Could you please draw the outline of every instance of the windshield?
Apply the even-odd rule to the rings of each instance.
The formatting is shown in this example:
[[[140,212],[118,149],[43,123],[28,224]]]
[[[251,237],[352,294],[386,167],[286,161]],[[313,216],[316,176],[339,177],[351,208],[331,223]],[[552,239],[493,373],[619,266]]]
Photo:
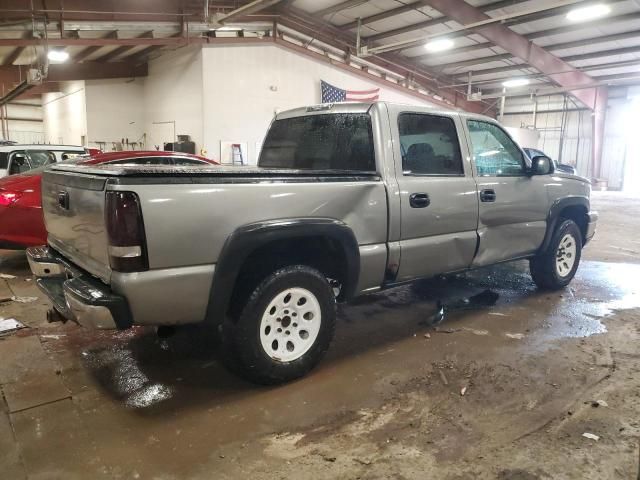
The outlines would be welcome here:
[[[56,157],[52,152],[44,150],[28,150],[26,152],[28,156],[31,169],[32,168],[36,168],[54,163],[56,162]]]

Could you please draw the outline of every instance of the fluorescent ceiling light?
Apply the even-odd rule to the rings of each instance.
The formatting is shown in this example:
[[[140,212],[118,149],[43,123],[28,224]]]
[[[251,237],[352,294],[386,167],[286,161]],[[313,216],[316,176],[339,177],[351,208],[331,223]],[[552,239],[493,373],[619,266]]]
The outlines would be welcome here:
[[[425,46],[426,49],[431,52],[441,52],[453,48],[454,44],[453,40],[444,38],[433,40],[428,42]]]
[[[574,22],[579,22],[586,21],[598,18],[606,15],[610,13],[611,9],[608,5],[604,4],[595,4],[587,6],[573,9],[567,14],[567,19]]]
[[[235,32],[240,31],[243,29],[239,27],[227,26],[223,26],[221,27],[215,28],[212,30],[219,31],[231,31]]]
[[[69,53],[64,50],[57,50],[53,49],[55,50],[49,50],[48,54],[47,55],[49,60],[55,62],[64,62],[68,60],[69,58]]]
[[[514,78],[516,79],[511,79],[504,82],[502,84],[504,87],[509,88],[524,86],[528,85],[530,82],[528,79],[524,78]]]

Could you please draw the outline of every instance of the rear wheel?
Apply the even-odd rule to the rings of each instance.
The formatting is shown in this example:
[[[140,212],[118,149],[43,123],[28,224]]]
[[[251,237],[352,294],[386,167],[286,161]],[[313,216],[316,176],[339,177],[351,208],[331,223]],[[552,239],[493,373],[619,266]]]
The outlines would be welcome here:
[[[555,290],[563,288],[571,282],[578,268],[581,257],[582,239],[580,229],[573,220],[564,220],[557,228],[546,251],[539,254],[530,260],[530,269],[532,277],[537,286],[544,289]]]
[[[234,370],[253,382],[265,384],[283,383],[302,376],[312,369],[321,359],[326,352],[333,337],[335,326],[335,298],[331,287],[326,279],[318,270],[302,265],[281,268],[264,279],[253,291],[234,325],[229,340],[233,342],[234,360],[239,363]]]

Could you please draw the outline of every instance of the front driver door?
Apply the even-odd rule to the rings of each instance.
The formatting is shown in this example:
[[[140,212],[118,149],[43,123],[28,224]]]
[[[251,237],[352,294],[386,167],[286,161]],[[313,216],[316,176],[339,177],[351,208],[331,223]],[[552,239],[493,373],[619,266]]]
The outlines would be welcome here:
[[[498,124],[483,120],[467,119],[467,129],[476,177],[479,202],[479,219],[478,224],[479,246],[477,254],[473,262],[473,266],[481,266],[528,255],[536,251],[541,244],[545,234],[548,209],[546,186],[549,176],[530,176],[524,154],[520,148]]]

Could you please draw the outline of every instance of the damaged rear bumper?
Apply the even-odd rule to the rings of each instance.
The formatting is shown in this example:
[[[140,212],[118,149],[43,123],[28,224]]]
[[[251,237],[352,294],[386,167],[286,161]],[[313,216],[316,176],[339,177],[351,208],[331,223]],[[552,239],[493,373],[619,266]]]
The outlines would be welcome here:
[[[132,318],[129,307],[125,298],[112,292],[108,286],[101,282],[67,261],[53,249],[45,246],[27,248],[27,256],[32,273],[37,277],[36,284],[51,301],[55,309],[64,317],[86,327],[100,329],[126,329],[132,325]]]

